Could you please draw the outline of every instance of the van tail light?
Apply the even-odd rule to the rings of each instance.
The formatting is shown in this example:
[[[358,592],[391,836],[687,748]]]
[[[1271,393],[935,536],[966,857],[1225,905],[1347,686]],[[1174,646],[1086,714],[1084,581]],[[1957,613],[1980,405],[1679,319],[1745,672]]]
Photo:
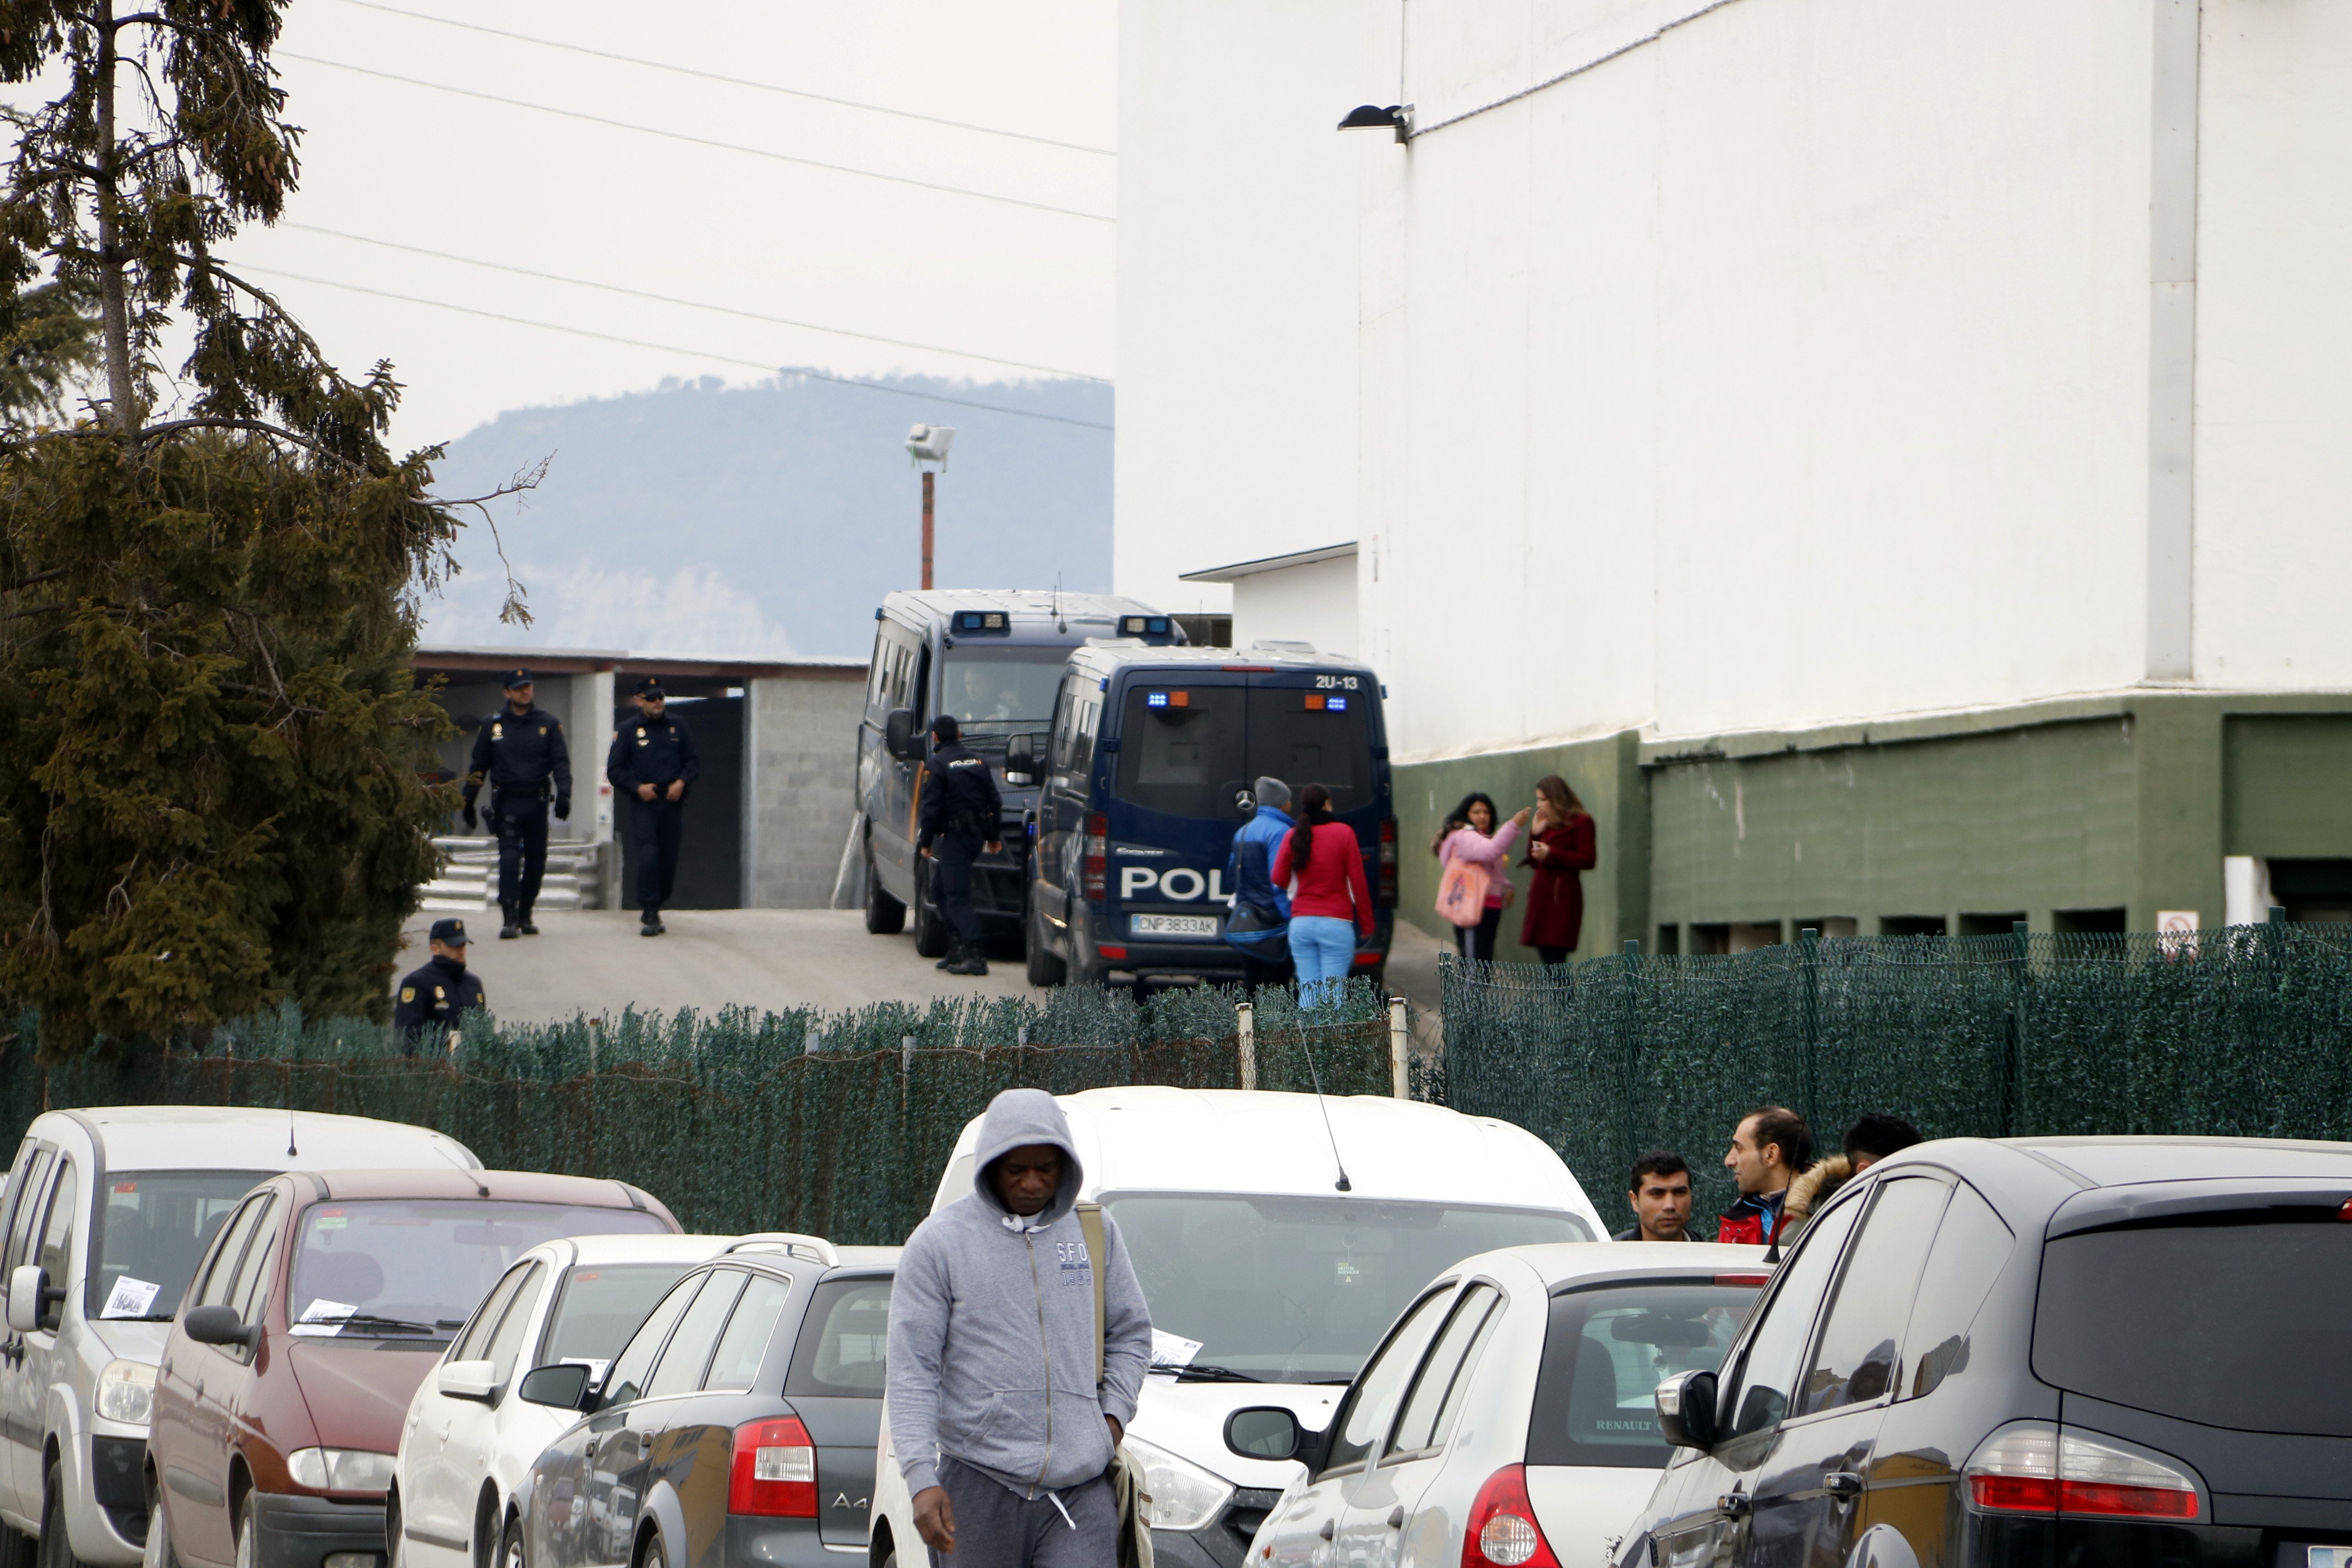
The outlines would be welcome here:
[[[1398,905],[1399,872],[1398,824],[1394,817],[1382,819],[1379,838],[1376,901],[1381,907],[1394,908]]]
[[[1108,815],[1098,813],[1088,816],[1084,847],[1082,897],[1088,901],[1102,901],[1106,897],[1108,829]]]
[[[1494,1473],[1480,1489],[1465,1521],[1461,1568],[1559,1568],[1558,1561],[1538,1525],[1527,1489],[1524,1465],[1513,1464]]]
[[[733,1429],[728,1510],[730,1515],[814,1519],[818,1514],[815,1449],[803,1425],[796,1416],[755,1420]]]
[[[2185,1470],[2158,1458],[2077,1431],[2055,1427],[2046,1423],[2020,1423],[1995,1432],[1972,1456],[1965,1470],[1973,1503],[1988,1511],[2193,1520],[2200,1516],[2198,1484]]]

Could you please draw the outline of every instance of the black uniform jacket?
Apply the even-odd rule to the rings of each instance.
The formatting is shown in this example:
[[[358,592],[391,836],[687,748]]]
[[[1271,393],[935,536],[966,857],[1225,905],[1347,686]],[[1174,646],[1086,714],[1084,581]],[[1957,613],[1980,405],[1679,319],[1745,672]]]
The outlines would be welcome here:
[[[520,717],[507,705],[484,719],[478,731],[464,790],[466,804],[471,805],[486,780],[496,795],[520,795],[543,799],[551,779],[556,801],[568,801],[573,787],[567,745],[559,720],[536,706]]]
[[[401,981],[394,1017],[394,1027],[412,1032],[429,1025],[442,1030],[457,1027],[461,1014],[469,1007],[486,1007],[486,994],[482,981],[459,963],[438,954]]]
[[[919,849],[929,847],[938,837],[962,828],[976,830],[983,840],[995,840],[1001,833],[1001,797],[987,762],[958,742],[938,746],[927,760],[919,812]]]
[[[657,786],[656,799],[665,796],[669,783],[684,780],[689,793],[699,773],[698,753],[689,731],[677,720],[666,713],[661,719],[636,718],[620,726],[607,759],[606,776],[620,798],[635,798],[638,784],[650,784]]]

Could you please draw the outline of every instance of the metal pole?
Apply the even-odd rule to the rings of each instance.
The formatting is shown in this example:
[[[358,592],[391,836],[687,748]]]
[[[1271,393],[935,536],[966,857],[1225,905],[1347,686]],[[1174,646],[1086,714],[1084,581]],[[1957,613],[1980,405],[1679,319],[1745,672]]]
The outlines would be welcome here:
[[[1389,1002],[1389,1030],[1392,1098],[1401,1100],[1410,1100],[1409,1073],[1409,1039],[1407,1023],[1407,1004],[1403,996],[1393,996]]]
[[[922,503],[921,519],[921,560],[920,588],[928,591],[933,588],[934,521],[934,473],[927,469],[921,473]]]
[[[1240,1002],[1235,1006],[1236,1021],[1239,1088],[1244,1090],[1255,1090],[1256,1087],[1256,1066],[1254,1039],[1254,1005],[1247,1002]]]

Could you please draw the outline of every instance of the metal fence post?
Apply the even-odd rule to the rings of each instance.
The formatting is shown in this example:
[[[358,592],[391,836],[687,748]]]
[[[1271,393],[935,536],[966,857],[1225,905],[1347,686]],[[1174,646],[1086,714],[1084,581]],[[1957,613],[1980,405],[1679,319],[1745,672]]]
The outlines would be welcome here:
[[[1635,1077],[1638,1059],[1636,986],[1641,957],[1641,944],[1638,939],[1627,939],[1623,942],[1622,1035],[1623,1102],[1621,1108],[1624,1152],[1622,1163],[1629,1167],[1641,1152],[1635,1122],[1637,1096]]]
[[[1409,1038],[1407,1020],[1407,1004],[1403,996],[1392,996],[1389,1002],[1389,1035],[1392,1098],[1402,1100],[1410,1099],[1409,1072]]]
[[[1819,1126],[1817,1060],[1820,1037],[1818,1005],[1818,928],[1801,928],[1800,933],[1804,1041],[1805,1117],[1808,1127]]]
[[[2030,948],[2028,921],[2012,921],[2011,1060],[2009,1066],[2011,1091],[2003,1104],[2003,1136],[2024,1136],[2030,1128],[2027,1075],[2027,989],[2030,980]]]
[[[1254,1005],[1248,1002],[1239,1002],[1235,1006],[1239,1088],[1244,1090],[1255,1090],[1257,1079],[1254,1036]]]

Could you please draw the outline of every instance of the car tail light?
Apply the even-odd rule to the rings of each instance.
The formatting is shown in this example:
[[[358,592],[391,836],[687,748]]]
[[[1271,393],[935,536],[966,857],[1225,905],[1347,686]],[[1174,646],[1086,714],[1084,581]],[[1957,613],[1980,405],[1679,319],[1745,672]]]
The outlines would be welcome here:
[[[1097,813],[1088,816],[1084,849],[1082,897],[1088,901],[1102,901],[1106,896],[1108,825],[1107,815]]]
[[[733,1430],[728,1512],[732,1515],[814,1519],[818,1513],[815,1449],[803,1425],[796,1416],[755,1420]]]
[[[2197,1483],[2184,1469],[2082,1433],[2039,1423],[2024,1423],[2001,1429],[1981,1445],[1966,1468],[1972,1500],[1979,1509],[2000,1511],[2194,1520],[2200,1515]]]
[[[1769,1283],[1770,1277],[1769,1273],[1724,1273],[1714,1276],[1713,1283],[1718,1286],[1760,1288]]]
[[[1481,1488],[1466,1518],[1461,1563],[1463,1568],[1558,1568],[1558,1561],[1538,1526],[1526,1487],[1524,1465],[1512,1464],[1493,1474]]]
[[[1381,962],[1382,954],[1377,952],[1360,952],[1354,955],[1353,962],[1354,965],[1360,967],[1369,967],[1376,965]]]
[[[1381,907],[1394,908],[1398,902],[1399,868],[1398,824],[1394,817],[1384,818],[1381,825],[1378,852],[1377,901]]]
[[[2342,1221],[2352,1222],[2352,1199],[2347,1199],[2338,1210],[2336,1217]]]
[[[1097,949],[1098,955],[1106,959],[1123,962],[1128,956],[1127,947],[1122,945],[1099,944]]]

